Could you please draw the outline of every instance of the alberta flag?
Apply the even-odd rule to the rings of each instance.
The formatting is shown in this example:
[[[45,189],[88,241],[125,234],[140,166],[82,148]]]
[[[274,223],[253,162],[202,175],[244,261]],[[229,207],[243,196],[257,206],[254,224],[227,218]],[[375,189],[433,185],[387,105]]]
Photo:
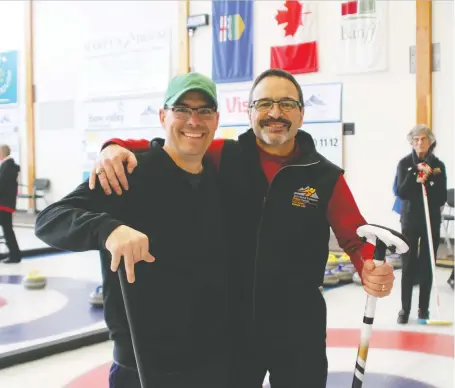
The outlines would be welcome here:
[[[212,78],[216,83],[239,82],[249,81],[253,79],[253,0],[212,0],[212,35],[213,39],[212,60]]]

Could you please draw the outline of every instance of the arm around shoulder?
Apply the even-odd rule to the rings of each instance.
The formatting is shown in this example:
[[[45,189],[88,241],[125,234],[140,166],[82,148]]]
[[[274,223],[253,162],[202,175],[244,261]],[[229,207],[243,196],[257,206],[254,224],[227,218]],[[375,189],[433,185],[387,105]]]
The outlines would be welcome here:
[[[102,145],[102,149],[103,149],[109,145],[114,144],[118,145],[131,151],[134,152],[142,151],[147,150],[150,148],[150,141],[145,139],[141,139],[137,140],[133,139],[127,139],[125,140],[117,138],[113,138],[108,140]]]
[[[35,230],[36,236],[49,245],[59,249],[78,252],[105,249],[105,242],[109,236],[116,228],[124,223],[117,219],[121,214],[124,196],[105,196],[100,187],[91,191],[88,182],[84,182],[62,199],[52,204],[39,213],[36,221]]]

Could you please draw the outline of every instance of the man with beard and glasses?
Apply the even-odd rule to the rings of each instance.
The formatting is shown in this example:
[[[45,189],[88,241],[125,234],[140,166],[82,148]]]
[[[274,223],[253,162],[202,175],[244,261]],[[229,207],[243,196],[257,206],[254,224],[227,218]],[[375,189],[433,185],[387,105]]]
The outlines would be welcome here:
[[[228,343],[227,331],[228,295],[228,260],[218,178],[213,166],[204,159],[207,148],[212,141],[219,122],[216,86],[213,81],[198,72],[172,78],[165,95],[163,108],[158,112],[166,139],[152,142],[151,147],[138,156],[139,165],[130,176],[130,190],[122,196],[106,197],[102,190],[90,190],[87,182],[40,213],[36,221],[36,235],[51,246],[72,251],[100,250],[105,320],[114,344],[114,361],[110,371],[109,388],[226,388],[228,383]],[[122,289],[117,272],[121,259],[124,264],[129,283]]]
[[[227,221],[230,258],[230,326],[233,342],[231,388],[260,388],[268,370],[272,388],[325,387],[327,379],[326,335],[326,305],[319,288],[322,284],[329,250],[330,227],[332,228],[340,246],[350,257],[362,279],[365,291],[377,297],[383,297],[390,294],[394,280],[393,268],[389,263],[376,268],[372,260],[374,247],[361,241],[356,232],[357,228],[367,223],[360,213],[343,175],[343,170],[329,161],[316,151],[314,142],[310,134],[298,129],[303,125],[304,111],[303,93],[300,86],[292,75],[280,69],[269,69],[257,77],[250,92],[248,115],[251,128],[236,141],[220,139],[214,140],[208,150],[208,154],[217,169],[222,189],[222,201]],[[121,165],[126,162],[129,173],[139,164],[132,151],[148,149],[149,140],[130,140],[112,139],[105,143],[100,159],[95,166],[90,179],[90,188],[95,189],[97,176],[106,194],[112,194],[112,188],[119,196],[123,193],[119,181],[126,192],[131,188]],[[95,174],[102,167],[103,175]]]

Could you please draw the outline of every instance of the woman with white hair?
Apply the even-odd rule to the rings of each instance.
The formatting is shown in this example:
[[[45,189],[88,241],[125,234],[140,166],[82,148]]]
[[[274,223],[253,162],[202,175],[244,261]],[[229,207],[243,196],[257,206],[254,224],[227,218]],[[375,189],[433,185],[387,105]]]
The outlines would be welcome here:
[[[397,193],[400,199],[403,200],[400,219],[403,234],[408,238],[410,247],[409,251],[402,255],[402,272],[401,293],[402,307],[398,317],[398,323],[403,324],[408,323],[411,305],[414,276],[418,277],[420,286],[418,319],[429,319],[429,305],[432,282],[432,273],[422,190],[420,184],[425,184],[428,195],[428,201],[433,244],[436,256],[440,238],[441,208],[445,203],[447,198],[447,184],[446,169],[444,163],[434,155],[433,151],[436,144],[436,140],[432,131],[428,126],[419,123],[409,133],[407,138],[412,148],[412,152],[399,161],[397,169]]]

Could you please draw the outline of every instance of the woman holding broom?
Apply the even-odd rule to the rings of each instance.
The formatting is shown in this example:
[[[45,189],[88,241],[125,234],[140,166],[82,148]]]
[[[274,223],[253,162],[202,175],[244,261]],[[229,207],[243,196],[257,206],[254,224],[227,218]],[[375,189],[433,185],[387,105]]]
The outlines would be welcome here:
[[[402,307],[398,316],[398,323],[403,324],[408,323],[411,307],[414,274],[418,277],[420,285],[418,319],[429,320],[429,305],[432,283],[432,272],[427,229],[421,185],[425,184],[427,190],[431,229],[431,234],[434,250],[434,257],[436,257],[440,239],[441,209],[447,198],[447,181],[445,164],[433,154],[436,144],[436,140],[432,131],[428,126],[419,123],[409,133],[407,138],[412,148],[411,153],[399,161],[397,169],[397,191],[399,198],[403,201],[400,220],[403,234],[408,238],[410,250],[402,256],[402,272],[401,293]]]

